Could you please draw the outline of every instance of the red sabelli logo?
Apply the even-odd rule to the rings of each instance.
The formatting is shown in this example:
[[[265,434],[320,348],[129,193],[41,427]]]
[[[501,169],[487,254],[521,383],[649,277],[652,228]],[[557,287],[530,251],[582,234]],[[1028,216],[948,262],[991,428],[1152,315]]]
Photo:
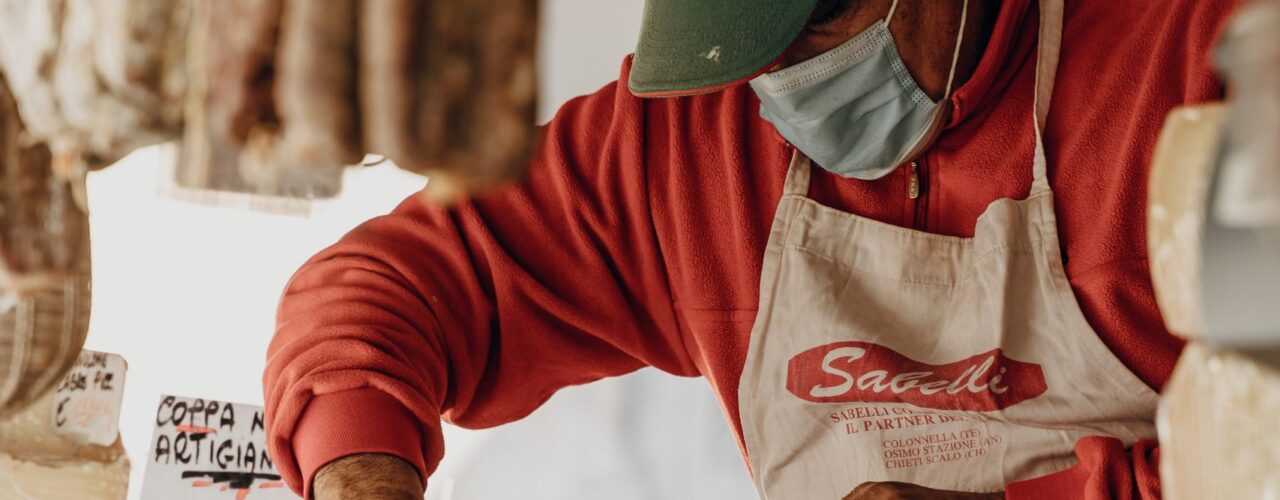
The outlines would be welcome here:
[[[804,351],[791,359],[788,366],[787,389],[801,399],[819,403],[842,402],[862,402],[907,403],[919,407],[948,410],[989,411],[1000,410],[1037,397],[1046,391],[1047,387],[1041,366],[1007,358],[997,349],[944,365],[931,365],[914,360],[878,344],[851,341],[828,344]]]

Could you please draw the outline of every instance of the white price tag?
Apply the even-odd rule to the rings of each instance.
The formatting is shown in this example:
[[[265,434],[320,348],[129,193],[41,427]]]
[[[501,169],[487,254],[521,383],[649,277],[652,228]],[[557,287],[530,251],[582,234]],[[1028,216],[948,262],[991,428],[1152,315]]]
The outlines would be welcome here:
[[[56,389],[51,416],[55,433],[102,446],[111,446],[117,439],[127,364],[120,355],[83,350],[75,365],[63,378]]]

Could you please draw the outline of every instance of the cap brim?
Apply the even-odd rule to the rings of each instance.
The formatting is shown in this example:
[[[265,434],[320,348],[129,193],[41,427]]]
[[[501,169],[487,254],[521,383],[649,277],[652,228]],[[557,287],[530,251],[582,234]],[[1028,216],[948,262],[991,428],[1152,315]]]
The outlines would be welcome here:
[[[812,13],[817,0],[647,0],[645,8],[641,36],[633,60],[628,86],[633,94],[643,97],[666,97],[714,92],[740,83],[762,73],[781,56],[797,37]]]

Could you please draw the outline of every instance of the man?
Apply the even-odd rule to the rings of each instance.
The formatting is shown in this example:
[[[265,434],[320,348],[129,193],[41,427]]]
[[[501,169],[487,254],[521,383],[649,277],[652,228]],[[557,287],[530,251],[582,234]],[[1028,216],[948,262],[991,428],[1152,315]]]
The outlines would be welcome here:
[[[1165,332],[1153,299],[1145,252],[1144,210],[1147,169],[1159,127],[1171,107],[1221,98],[1208,53],[1234,2],[1079,0],[977,0],[941,2],[878,0],[771,1],[650,0],[638,52],[623,65],[620,82],[567,104],[544,130],[543,146],[524,182],[446,210],[412,197],[391,214],[364,224],[307,263],[285,291],[265,379],[272,453],[290,485],[318,498],[417,498],[443,451],[440,418],[468,427],[494,426],[526,416],[558,389],[652,366],[677,375],[706,377],[722,400],[763,498],[1158,498],[1153,421],[1156,393],[1168,377],[1182,344]]]

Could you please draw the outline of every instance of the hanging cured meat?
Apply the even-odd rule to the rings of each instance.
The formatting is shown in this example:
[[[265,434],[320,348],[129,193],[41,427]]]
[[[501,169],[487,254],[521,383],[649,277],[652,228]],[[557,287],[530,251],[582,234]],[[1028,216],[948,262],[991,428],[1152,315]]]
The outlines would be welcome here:
[[[49,390],[78,357],[87,331],[90,297],[90,264],[88,222],[86,215],[74,200],[72,183],[54,176],[49,148],[41,143],[31,143],[26,129],[18,118],[17,106],[4,81],[0,77],[0,418],[17,411]]]
[[[415,34],[426,11],[426,4],[418,0],[360,0],[359,5],[359,70],[361,77],[359,89],[359,101],[363,116],[363,139],[365,147],[374,152],[397,160],[401,166],[408,167],[412,164],[407,162],[422,155],[416,154],[417,126],[416,90],[413,83],[422,57],[418,53],[419,38]]]
[[[175,175],[178,186],[192,189],[273,196],[326,197],[337,193],[340,176],[331,175],[325,178],[313,175],[291,180],[281,176],[274,155],[282,128],[275,98],[278,41],[284,0],[193,0],[191,27],[187,44],[188,89],[185,108],[186,123],[181,156]]]
[[[514,179],[525,171],[534,139],[536,84],[535,57],[537,0],[514,0],[499,3],[464,1],[363,0],[360,5],[360,36],[361,102],[365,120],[364,139],[369,151],[386,155],[403,168],[431,175],[429,190],[444,198]]]
[[[465,0],[0,0],[0,93],[0,329],[0,416],[42,394],[75,358],[83,341],[88,320],[90,263],[84,180],[88,171],[109,165],[138,147],[181,139],[182,152],[173,177],[179,186],[200,190],[303,199],[330,197],[339,193],[344,166],[359,163],[366,153],[385,155],[401,167],[430,176],[428,193],[443,201],[513,180],[525,171],[535,138],[535,55],[537,0],[506,0],[498,3]]]
[[[191,65],[184,153],[177,178],[184,187],[310,198],[334,196],[340,187],[342,167],[359,162],[365,153],[384,155],[402,167],[431,176],[431,190],[445,198],[512,180],[525,170],[534,138],[536,1],[522,0],[497,7],[479,2],[402,0],[335,0],[320,2],[297,0],[196,0],[188,58]]]
[[[189,14],[186,0],[0,0],[0,62],[32,137],[50,144],[58,168],[75,172],[107,166],[137,148],[177,138],[181,125],[180,99],[185,85],[181,51]]]
[[[364,157],[359,134],[359,115],[356,99],[356,0],[331,0],[322,2],[296,0],[287,2],[282,20],[275,96],[283,127],[283,135],[275,158],[283,170],[290,171],[313,169],[337,170],[360,161]]]
[[[453,0],[0,0],[0,67],[7,76],[32,136],[49,144],[58,170],[76,173],[108,165],[134,149],[184,136],[184,154],[176,180],[184,187],[318,198],[337,194],[342,166],[358,162],[364,153],[385,154],[403,168],[432,175],[436,191],[450,185],[468,192],[513,179],[524,171],[534,141],[536,0],[511,0],[500,3]]]

